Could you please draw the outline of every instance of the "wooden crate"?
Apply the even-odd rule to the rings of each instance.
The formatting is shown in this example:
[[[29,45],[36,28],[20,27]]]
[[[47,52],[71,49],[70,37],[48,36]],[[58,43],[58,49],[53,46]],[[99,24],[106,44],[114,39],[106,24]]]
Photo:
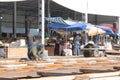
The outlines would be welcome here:
[[[27,58],[28,56],[27,55],[28,51],[27,47],[10,47],[6,48],[6,58]]]

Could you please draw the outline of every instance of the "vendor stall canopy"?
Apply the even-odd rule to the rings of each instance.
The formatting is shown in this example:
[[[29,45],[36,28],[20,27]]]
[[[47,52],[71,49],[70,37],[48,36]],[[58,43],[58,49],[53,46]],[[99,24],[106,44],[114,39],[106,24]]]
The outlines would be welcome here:
[[[65,7],[73,10],[78,12],[92,14],[104,15],[113,16],[120,16],[120,10],[119,12],[120,9],[119,0],[69,0],[71,1],[67,0],[52,0],[55,2]]]
[[[106,32],[106,31],[100,28],[96,27],[96,25],[88,24],[87,23],[87,27],[86,30],[87,28],[86,32],[87,32],[89,36],[95,36],[101,34],[105,34]]]
[[[59,17],[54,17],[50,18],[46,18],[47,21],[51,23],[48,23],[48,27],[51,29],[55,30],[59,30],[72,31],[85,30],[86,28],[86,24],[81,22],[77,22],[65,20]]]
[[[106,33],[111,35],[115,35],[115,34],[110,27],[103,26],[97,25],[97,27],[102,29],[102,30],[106,31]]]
[[[76,22],[76,21],[69,21],[69,20],[65,20],[62,18],[61,17],[50,17],[50,18],[47,18],[47,17],[45,19],[50,23],[47,24],[48,28],[52,29],[52,30],[64,30],[64,31],[69,31],[72,32],[72,31],[87,30],[89,28],[89,29],[92,28],[93,30],[92,30],[92,35],[100,34],[100,33],[103,34],[103,33],[109,34],[109,35],[114,35],[115,34],[110,27],[107,27],[107,26],[101,26],[101,25],[92,25],[92,27],[90,26],[90,24],[87,23],[81,22],[78,21]],[[93,30],[96,30],[96,33],[93,34]],[[91,35],[91,32],[90,32],[90,35]],[[94,26],[94,28],[92,28]],[[95,31],[94,32],[95,32]]]
[[[63,19],[60,17],[49,17],[51,18],[46,17],[45,19],[50,22],[53,22],[61,24],[66,24],[64,20],[65,19]]]

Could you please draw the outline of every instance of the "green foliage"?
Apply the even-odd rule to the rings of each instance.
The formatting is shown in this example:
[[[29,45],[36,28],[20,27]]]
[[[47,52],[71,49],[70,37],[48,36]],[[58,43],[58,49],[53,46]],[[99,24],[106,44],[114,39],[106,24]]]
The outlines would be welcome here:
[[[55,43],[55,39],[49,38],[50,39],[46,38],[45,40],[45,44]]]

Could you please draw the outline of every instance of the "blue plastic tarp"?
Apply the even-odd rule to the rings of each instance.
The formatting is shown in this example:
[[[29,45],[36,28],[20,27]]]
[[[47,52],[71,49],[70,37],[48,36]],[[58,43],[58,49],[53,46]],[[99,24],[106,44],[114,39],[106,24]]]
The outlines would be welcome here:
[[[47,21],[56,23],[63,24],[67,24],[64,20],[63,18],[59,17],[48,17],[50,18],[46,17],[45,20],[47,20]]]
[[[104,32],[105,30],[107,34],[111,35],[115,35],[115,34],[112,30],[111,28],[104,26],[100,26],[98,25],[96,26],[104,30]]]
[[[72,31],[85,30],[86,28],[86,24],[78,22],[71,21],[67,21],[63,19],[60,17],[53,17],[47,18],[48,17],[44,18],[51,23],[47,23],[49,24],[47,26],[51,29],[55,30],[59,30]]]
[[[69,31],[73,31],[84,30],[86,29],[86,24],[81,23],[77,23],[66,27],[62,27],[61,29]]]
[[[55,30],[59,30],[63,27],[68,27],[69,25],[62,24],[56,23],[49,23],[47,24],[48,28]]]
[[[72,25],[63,24],[55,23],[49,23],[48,26],[50,29],[59,30],[72,31],[85,30],[86,28],[86,24],[82,23],[78,23],[80,22],[76,23]]]

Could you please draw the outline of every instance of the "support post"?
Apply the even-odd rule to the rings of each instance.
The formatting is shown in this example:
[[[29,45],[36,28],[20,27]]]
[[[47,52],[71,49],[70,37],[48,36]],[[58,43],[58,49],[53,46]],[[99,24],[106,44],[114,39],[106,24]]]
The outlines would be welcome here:
[[[42,45],[44,45],[44,35],[45,21],[44,22],[45,14],[45,0],[38,0],[38,23],[39,33],[41,40]]]
[[[16,9],[17,11],[16,6],[16,2],[14,2],[14,6],[13,17],[13,37],[16,38]]]

